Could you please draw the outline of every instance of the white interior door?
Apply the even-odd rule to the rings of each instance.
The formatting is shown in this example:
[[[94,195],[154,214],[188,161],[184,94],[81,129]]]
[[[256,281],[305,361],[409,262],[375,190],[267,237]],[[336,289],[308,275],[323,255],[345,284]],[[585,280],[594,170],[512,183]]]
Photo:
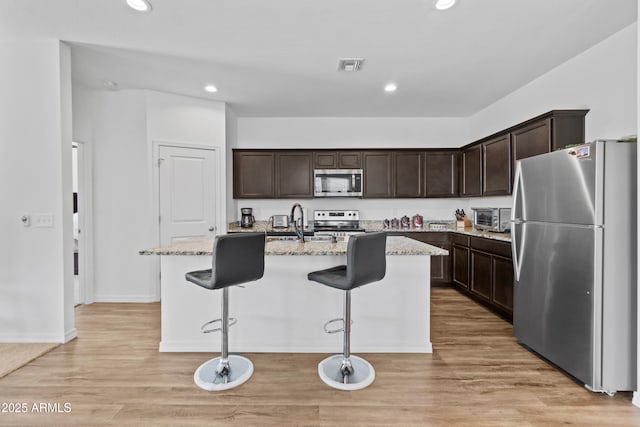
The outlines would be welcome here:
[[[215,172],[217,152],[214,150],[160,145],[159,150],[159,203],[160,225],[160,245],[167,245],[177,240],[192,237],[214,237],[216,229],[216,196],[215,192],[216,184],[216,176]]]

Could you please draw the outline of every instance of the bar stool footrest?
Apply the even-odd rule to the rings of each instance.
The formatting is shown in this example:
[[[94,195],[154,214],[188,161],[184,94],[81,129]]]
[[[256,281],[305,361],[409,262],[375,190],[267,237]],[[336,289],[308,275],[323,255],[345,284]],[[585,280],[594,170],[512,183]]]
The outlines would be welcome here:
[[[333,334],[341,332],[345,331],[344,330],[344,318],[336,318],[328,321],[324,324],[323,328],[326,334]],[[329,325],[330,325],[337,322],[342,322],[342,328],[336,329],[330,329],[332,330],[327,329]],[[351,320],[349,325],[353,325],[353,320]]]
[[[201,332],[207,334],[205,333],[210,333],[220,331],[222,330],[222,327],[220,327],[212,329],[205,329],[206,327],[216,323],[221,323],[223,319],[219,318],[218,318],[205,323],[201,326]],[[229,318],[229,328],[237,323],[237,318]]]

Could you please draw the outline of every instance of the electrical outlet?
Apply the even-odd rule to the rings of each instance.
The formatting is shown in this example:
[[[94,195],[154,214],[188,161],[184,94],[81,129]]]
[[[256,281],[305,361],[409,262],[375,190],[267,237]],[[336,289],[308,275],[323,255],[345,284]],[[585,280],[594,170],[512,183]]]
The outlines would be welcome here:
[[[53,214],[33,214],[32,217],[32,223],[34,227],[45,228],[52,228],[53,226]]]

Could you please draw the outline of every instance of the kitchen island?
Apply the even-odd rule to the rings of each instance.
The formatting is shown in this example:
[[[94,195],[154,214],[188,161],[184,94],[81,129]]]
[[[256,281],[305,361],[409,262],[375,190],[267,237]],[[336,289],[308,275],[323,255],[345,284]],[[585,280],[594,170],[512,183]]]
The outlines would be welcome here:
[[[342,316],[343,292],[306,280],[309,272],[346,263],[347,242],[313,241],[300,242],[268,237],[265,249],[265,271],[263,279],[230,289],[230,316],[239,319],[229,332],[229,348],[231,352],[307,352],[330,353],[339,352],[342,347],[342,334],[326,334],[322,328],[326,321]],[[351,343],[353,352],[409,352],[428,353],[432,351],[430,339],[430,257],[447,255],[448,251],[404,237],[389,236],[387,240],[387,272],[384,280],[352,290],[352,328]],[[218,334],[202,334],[199,329],[205,322],[220,316],[221,291],[210,291],[187,282],[184,277],[185,272],[210,268],[213,243],[211,239],[184,239],[169,246],[142,250],[141,255],[161,255],[161,339],[159,350],[165,352],[216,352],[220,350],[220,340]]]

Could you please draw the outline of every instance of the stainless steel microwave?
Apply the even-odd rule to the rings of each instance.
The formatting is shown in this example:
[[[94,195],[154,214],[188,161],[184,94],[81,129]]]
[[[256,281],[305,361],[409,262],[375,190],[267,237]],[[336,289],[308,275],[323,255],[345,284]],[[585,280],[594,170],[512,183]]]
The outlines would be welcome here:
[[[474,212],[474,228],[481,231],[504,232],[510,232],[511,228],[511,208],[471,208]]]
[[[363,185],[362,181],[363,169],[314,169],[314,197],[362,197],[363,191]]]

